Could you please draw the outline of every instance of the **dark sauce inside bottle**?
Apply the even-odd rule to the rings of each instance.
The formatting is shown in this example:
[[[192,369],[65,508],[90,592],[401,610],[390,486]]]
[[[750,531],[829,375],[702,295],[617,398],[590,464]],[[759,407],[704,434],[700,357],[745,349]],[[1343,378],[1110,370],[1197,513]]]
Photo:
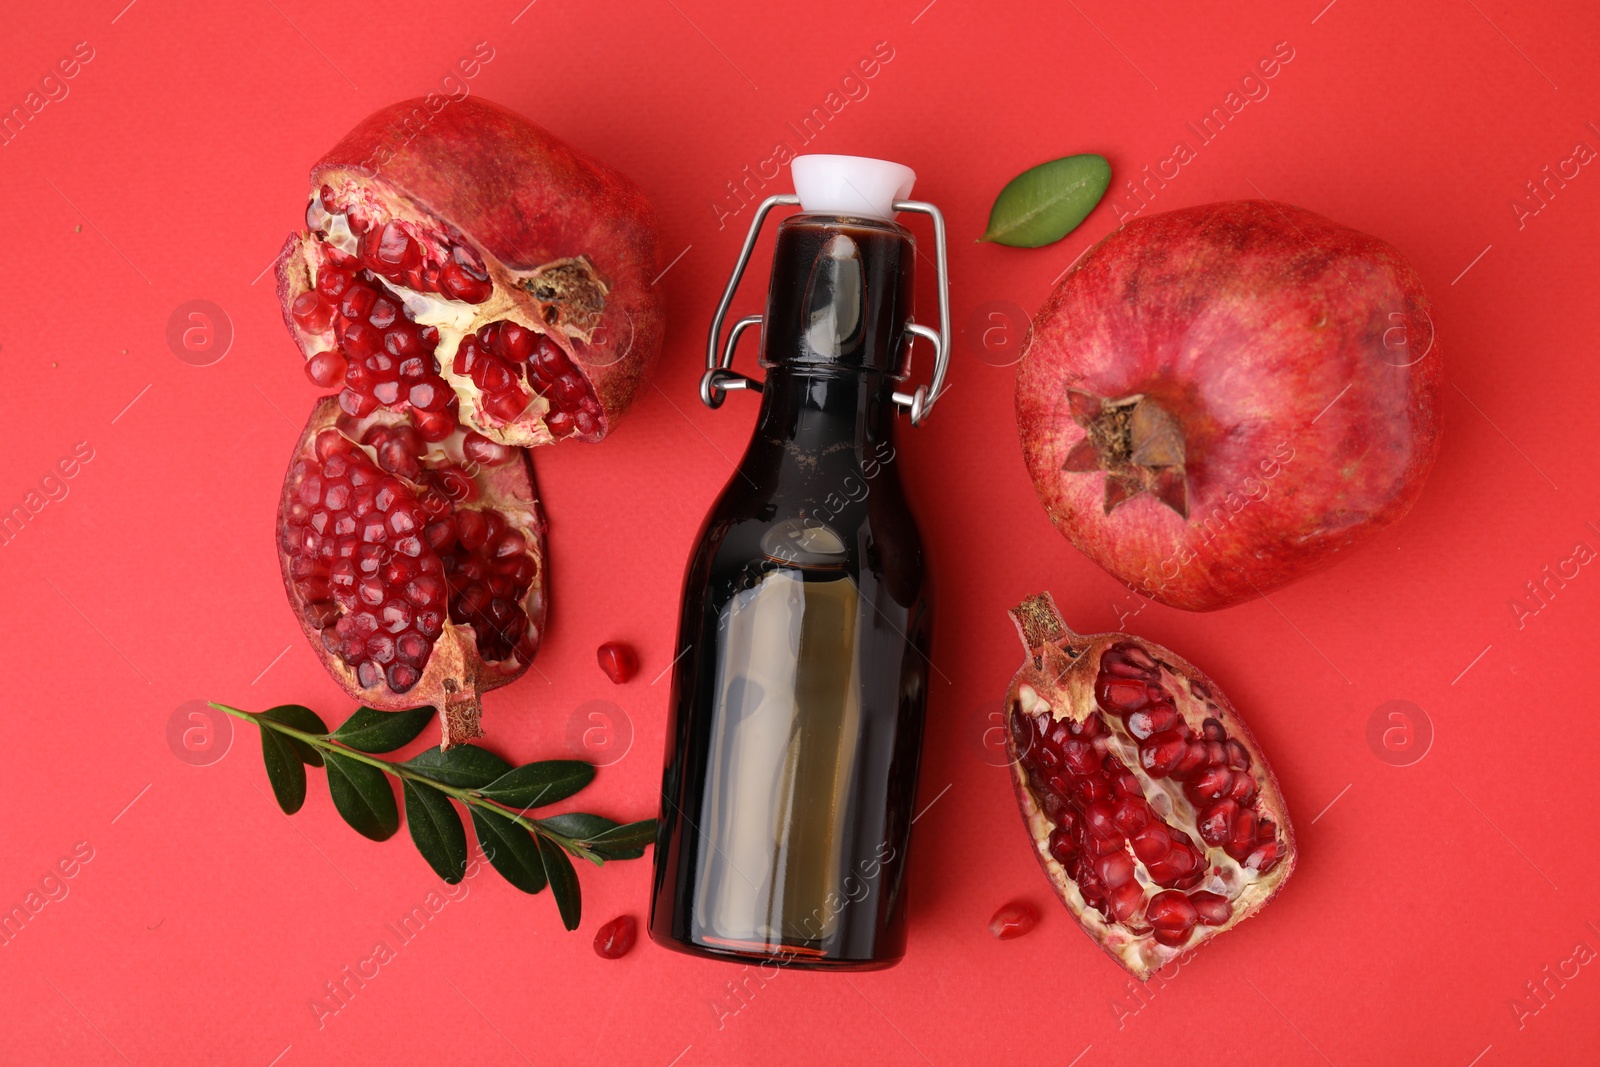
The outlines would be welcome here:
[[[779,959],[798,966],[856,968],[888,966],[904,954],[903,884],[927,693],[929,609],[923,548],[899,478],[892,393],[901,374],[910,312],[913,247],[908,231],[885,220],[797,215],[780,226],[763,329],[762,363],[768,370],[756,432],[734,475],[707,517],[686,575],[673,689],[650,925],[652,939],[678,950],[737,959]]]

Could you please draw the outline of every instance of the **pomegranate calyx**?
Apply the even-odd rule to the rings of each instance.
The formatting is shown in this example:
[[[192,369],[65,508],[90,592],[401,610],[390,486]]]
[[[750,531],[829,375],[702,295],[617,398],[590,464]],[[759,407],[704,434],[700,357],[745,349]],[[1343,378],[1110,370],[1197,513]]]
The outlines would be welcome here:
[[[511,272],[518,285],[543,305],[542,314],[546,324],[581,333],[586,342],[601,321],[610,287],[585,255],[544,264],[528,272]]]
[[[1069,390],[1069,404],[1074,422],[1086,433],[1069,452],[1061,469],[1071,473],[1106,473],[1103,512],[1107,515],[1123,503],[1146,491],[1180,516],[1187,519],[1186,445],[1180,422],[1154,399],[1139,393],[1116,399],[1100,398],[1079,390]]]

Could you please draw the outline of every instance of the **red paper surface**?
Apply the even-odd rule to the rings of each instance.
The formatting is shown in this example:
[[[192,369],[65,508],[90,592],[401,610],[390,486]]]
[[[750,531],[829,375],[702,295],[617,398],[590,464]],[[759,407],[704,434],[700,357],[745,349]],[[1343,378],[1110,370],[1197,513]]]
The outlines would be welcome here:
[[[0,107],[19,106],[81,41],[93,54],[0,152],[6,452],[0,506],[19,506],[76,447],[93,453],[1,550],[7,754],[0,771],[0,910],[24,904],[62,859],[75,874],[0,949],[0,1058],[9,1063],[925,1063],[1571,1064],[1594,1061],[1600,1013],[1600,851],[1594,842],[1597,705],[1586,673],[1600,629],[1600,564],[1564,563],[1600,544],[1593,421],[1600,179],[1593,162],[1534,202],[1524,186],[1600,140],[1592,5],[1472,0],[1001,5],[954,0],[754,6],[710,3],[189,3],[99,0],[83,5],[12,4],[5,18]],[[554,614],[535,672],[486,702],[490,742],[513,760],[569,755],[597,701],[612,702],[610,763],[579,802],[619,818],[654,815],[678,589],[685,552],[751,429],[756,403],[740,394],[712,413],[695,399],[707,324],[751,214],[725,188],[784,145],[904,160],[949,218],[956,349],[949,394],[901,453],[938,576],[935,676],[911,864],[910,953],[897,969],[862,975],[754,972],[640,945],[620,963],[598,960],[589,942],[600,922],[647,906],[649,860],[585,871],[582,931],[563,933],[553,903],[481,874],[403,944],[389,927],[442,886],[405,840],[368,843],[338,821],[319,773],[294,819],[272,804],[252,729],[206,766],[178,759],[168,726],[186,701],[304,702],[340,719],[350,708],[310,653],[286,607],[270,534],[282,469],[313,398],[264,271],[302,212],[308,164],[376,106],[433,90],[481,40],[494,50],[470,89],[516,108],[638,179],[659,208],[670,331],[655,382],[612,440],[544,449],[535,459],[552,522]],[[988,313],[1037,306],[1056,277],[1135,203],[1123,182],[1170,157],[1179,139],[1197,151],[1146,210],[1260,195],[1291,201],[1392,241],[1414,261],[1434,297],[1446,374],[1444,450],[1413,515],[1336,569],[1250,605],[1203,617],[1147,606],[1126,624],[1192,658],[1222,683],[1272,756],[1299,828],[1301,866],[1278,901],[1139,999],[1051,897],[1021,830],[1005,771],[985,761],[981,737],[1020,657],[1006,607],[1049,587],[1080,630],[1110,629],[1138,604],[1055,534],[1032,493],[1014,437],[1010,359]],[[1106,153],[1116,176],[1107,201],[1067,240],[1036,252],[974,244],[998,188],[1028,165],[1083,150]],[[233,335],[222,359],[168,344],[169,316],[192,299],[217,305]],[[1277,50],[1293,56],[1203,148],[1189,129]],[[999,944],[984,928],[996,906],[1018,896],[1037,903],[1044,921],[1025,939]],[[1413,704],[1410,754],[1368,742],[1369,720],[1390,700]],[[638,646],[642,673],[618,689],[597,671],[594,648],[610,638]],[[791,127],[833,93],[844,104],[807,146]],[[1519,617],[1512,602],[1563,566],[1579,570]],[[382,941],[395,955],[361,986],[345,981]],[[756,307],[765,257],[737,307]],[[845,80],[877,51],[875,77]]]

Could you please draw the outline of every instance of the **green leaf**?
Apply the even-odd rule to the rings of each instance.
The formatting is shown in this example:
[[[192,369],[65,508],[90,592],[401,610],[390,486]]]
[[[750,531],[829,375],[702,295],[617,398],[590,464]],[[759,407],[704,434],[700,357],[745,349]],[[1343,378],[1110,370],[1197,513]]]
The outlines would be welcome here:
[[[447,750],[431,748],[406,761],[401,765],[442,783],[459,788],[480,788],[489,784],[513,769],[509,763],[486,749],[470,744],[462,744]]]
[[[399,829],[399,815],[391,787],[383,771],[349,757],[329,752],[326,756],[329,789],[336,809],[349,825],[368,838],[381,842],[390,837]]]
[[[1080,224],[1100,201],[1110,181],[1110,167],[1105,157],[1093,154],[1080,154],[1057,159],[1029,169],[1010,181],[995,200],[986,232],[980,239],[1014,247],[1039,247],[1060,240]]]
[[[577,760],[547,760],[519,766],[481,789],[480,794],[510,807],[523,810],[556,802],[574,794],[591,782],[595,775],[595,767],[588,762]]]
[[[540,823],[560,835],[584,841],[600,836],[618,828],[619,824],[607,818],[587,813],[575,812],[551,816],[540,819]]]
[[[416,738],[434,716],[434,707],[426,706],[395,712],[385,712],[367,707],[359,708],[330,736],[348,747],[366,753],[385,753],[401,748]]]
[[[295,814],[304,804],[307,783],[304,766],[294,748],[292,739],[276,732],[265,726],[260,726],[263,757],[270,784],[280,808],[287,814]]]
[[[309,708],[298,705],[281,705],[261,712],[260,716],[289,726],[303,732],[324,736],[329,732],[322,719]],[[298,739],[283,736],[302,763],[321,768],[323,764],[322,757],[316,748]]]
[[[572,864],[558,844],[540,835],[537,841],[545,872],[565,928],[570,931],[578,929],[581,913],[581,894],[576,872]]]
[[[410,780],[402,780],[406,819],[412,839],[421,855],[444,881],[451,884],[459,883],[463,878],[468,856],[465,831],[459,816],[447,795],[430,786]]]
[[[609,859],[617,860],[642,858],[646,846],[655,842],[657,834],[657,821],[652,818],[620,826],[587,840],[591,850]]]
[[[526,829],[509,818],[473,805],[470,811],[478,841],[490,863],[510,883],[526,893],[537,894],[545,888],[547,877],[537,843]]]

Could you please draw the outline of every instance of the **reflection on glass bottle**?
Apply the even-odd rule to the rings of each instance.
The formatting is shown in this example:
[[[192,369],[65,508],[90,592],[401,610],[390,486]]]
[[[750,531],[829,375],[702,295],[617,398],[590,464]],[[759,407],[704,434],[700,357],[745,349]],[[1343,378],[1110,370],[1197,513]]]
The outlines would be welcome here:
[[[722,610],[711,742],[711,771],[707,786],[700,882],[711,890],[699,899],[697,921],[711,936],[732,946],[826,939],[836,919],[819,908],[842,881],[845,820],[860,728],[860,702],[855,624],[860,600],[855,583],[843,571],[844,545],[832,530],[792,524],[772,530],[763,541],[771,560],[785,558],[795,565],[755,569],[751,586],[736,593]]]

